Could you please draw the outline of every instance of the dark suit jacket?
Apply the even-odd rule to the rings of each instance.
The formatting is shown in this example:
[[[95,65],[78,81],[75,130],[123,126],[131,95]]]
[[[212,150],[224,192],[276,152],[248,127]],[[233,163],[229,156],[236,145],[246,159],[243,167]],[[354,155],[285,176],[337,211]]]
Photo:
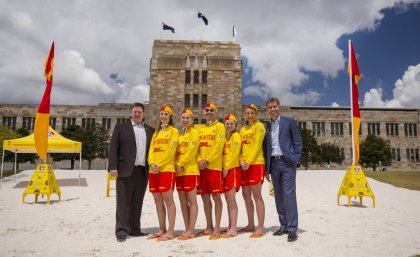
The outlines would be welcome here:
[[[300,131],[294,119],[290,117],[281,116],[279,124],[280,128],[279,133],[279,139],[280,147],[285,159],[289,162],[293,162],[296,166],[300,165],[302,152],[302,142],[301,138]],[[271,126],[270,121],[265,124],[266,128],[266,133],[264,142],[263,147],[265,162],[267,172],[270,172],[270,168],[272,152]]]
[[[116,124],[112,135],[110,144],[108,170],[118,170],[118,177],[130,177],[133,171],[135,163],[137,149],[136,148],[136,143],[134,131],[132,124],[131,121]],[[147,159],[151,140],[154,130],[153,128],[145,124],[144,124],[146,135],[146,150],[145,161],[146,171],[148,174],[148,164]]]

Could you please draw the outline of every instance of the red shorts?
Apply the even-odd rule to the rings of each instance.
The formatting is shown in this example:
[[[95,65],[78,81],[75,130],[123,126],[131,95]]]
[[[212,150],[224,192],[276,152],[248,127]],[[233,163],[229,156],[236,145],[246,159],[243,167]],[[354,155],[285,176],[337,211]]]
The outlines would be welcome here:
[[[241,168],[239,167],[235,167],[235,168],[228,170],[228,172],[225,178],[224,179],[224,188],[225,192],[227,192],[234,188],[236,189],[236,192],[238,192],[240,188],[241,184]]]
[[[250,166],[248,170],[242,170],[241,175],[241,185],[244,186],[257,185],[260,181],[262,185],[264,181],[265,171],[265,164],[255,164]]]
[[[222,171],[206,169],[201,171],[200,172],[200,184],[197,190],[198,194],[210,194],[223,193],[223,175]]]
[[[150,173],[149,174],[149,191],[153,193],[164,192],[168,191],[170,189],[174,190],[175,182],[175,172],[160,172],[156,174]]]
[[[177,176],[176,179],[176,185],[177,191],[183,191],[188,192],[192,191],[195,188],[200,185],[200,176],[198,175],[186,175],[182,176]]]

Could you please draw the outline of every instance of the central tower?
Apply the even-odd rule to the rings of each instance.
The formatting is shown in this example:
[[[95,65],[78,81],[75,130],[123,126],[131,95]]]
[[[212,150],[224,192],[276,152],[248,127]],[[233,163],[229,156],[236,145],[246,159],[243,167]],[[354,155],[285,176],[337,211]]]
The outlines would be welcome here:
[[[147,122],[154,127],[159,121],[159,108],[165,105],[171,106],[174,110],[174,121],[176,126],[180,128],[180,112],[185,108],[190,108],[194,113],[194,124],[204,124],[205,120],[201,110],[208,101],[216,104],[219,110],[219,119],[222,120],[227,114],[232,113],[237,117],[238,121],[242,120],[242,62],[240,56],[240,47],[238,43],[232,42],[206,41],[162,40],[154,40],[152,55],[150,66],[150,81],[149,112],[146,117]]]

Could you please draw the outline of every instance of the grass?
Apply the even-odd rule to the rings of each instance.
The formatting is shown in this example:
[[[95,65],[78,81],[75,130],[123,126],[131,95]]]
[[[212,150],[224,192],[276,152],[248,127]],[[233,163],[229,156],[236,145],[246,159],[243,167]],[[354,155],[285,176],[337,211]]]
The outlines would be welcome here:
[[[371,171],[364,171],[365,175],[376,180],[393,185],[397,187],[403,188],[420,191],[420,172],[412,171],[387,171],[383,172],[379,171],[375,172]]]

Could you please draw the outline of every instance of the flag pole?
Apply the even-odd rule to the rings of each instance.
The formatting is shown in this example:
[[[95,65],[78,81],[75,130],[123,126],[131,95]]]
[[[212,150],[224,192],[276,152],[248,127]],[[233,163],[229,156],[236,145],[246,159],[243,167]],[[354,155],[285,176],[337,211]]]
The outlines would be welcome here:
[[[350,77],[349,75],[350,93],[350,98],[351,102],[350,103],[351,108],[351,112],[352,140],[352,164],[356,165],[355,161],[356,157],[355,140],[356,133],[354,126],[353,101],[353,89],[352,91],[353,83],[353,77],[354,77],[352,69],[353,68],[352,65],[351,44],[351,40],[348,40],[349,61]]]

